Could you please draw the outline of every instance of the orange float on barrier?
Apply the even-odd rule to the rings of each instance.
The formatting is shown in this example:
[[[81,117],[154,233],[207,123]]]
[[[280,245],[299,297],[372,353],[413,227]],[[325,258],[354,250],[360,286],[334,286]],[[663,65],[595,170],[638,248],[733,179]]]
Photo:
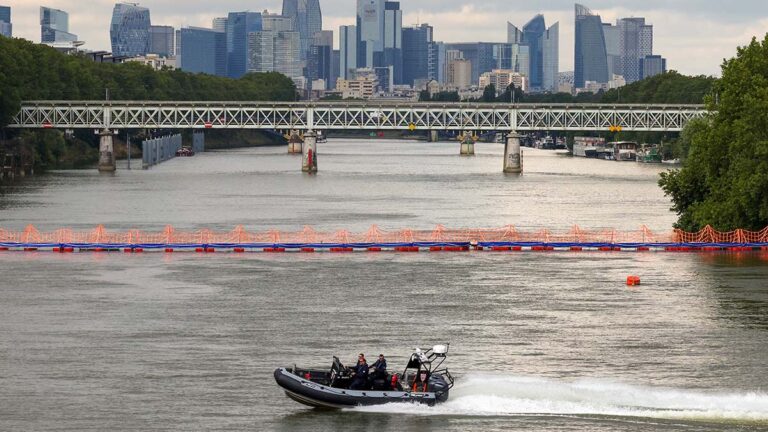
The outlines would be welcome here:
[[[28,247],[23,249],[25,251],[37,251],[38,249],[39,248],[32,247]]]
[[[0,247],[0,251],[7,251],[10,249],[7,247]]]
[[[164,252],[165,251],[167,253],[173,253],[174,251],[174,249],[172,248],[165,248]]]
[[[513,251],[518,252],[522,251],[522,247],[520,246],[514,246],[510,249]]]
[[[133,251],[133,249],[129,248],[124,248],[123,251],[125,253],[132,253]]]
[[[366,251],[371,252],[381,252],[382,250],[382,248],[378,247],[370,247],[366,249],[368,250]]]
[[[74,248],[72,247],[65,247],[64,250],[65,253],[70,253],[74,252]]]
[[[646,252],[650,251],[650,248],[648,247],[638,247],[637,250],[639,252]]]
[[[205,251],[204,250],[203,248],[195,248],[195,252],[197,253],[201,253]]]
[[[639,276],[628,276],[627,279],[627,285],[630,286],[639,286],[641,281]]]
[[[435,246],[433,246],[429,248],[430,253],[431,252],[439,252],[443,250],[443,247]]]
[[[570,249],[570,251],[575,251],[573,252],[579,251],[583,251],[583,247],[577,246],[571,246]]]
[[[301,248],[300,251],[304,253],[314,253],[315,251],[315,249],[313,248]]]
[[[599,247],[598,250],[603,252],[612,251],[613,249],[614,248],[610,247],[602,246],[604,247]]]
[[[237,248],[233,248],[233,252],[236,253],[244,253],[245,251],[245,249],[244,248],[236,247]]]
[[[511,249],[511,247],[507,246],[493,246],[495,247],[491,247],[491,251],[499,252],[510,251]]]

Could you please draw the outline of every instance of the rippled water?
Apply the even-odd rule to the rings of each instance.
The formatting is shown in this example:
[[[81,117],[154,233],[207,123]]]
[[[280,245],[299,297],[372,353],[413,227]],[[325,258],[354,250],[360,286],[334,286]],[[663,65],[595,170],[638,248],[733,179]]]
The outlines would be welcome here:
[[[394,254],[94,254],[0,253],[0,430],[88,429],[399,430],[762,430],[768,429],[768,381],[765,364],[768,323],[768,254],[557,253],[545,254],[470,253]],[[147,171],[121,171],[114,178],[89,171],[57,172],[4,188],[0,200],[0,225],[17,230],[29,222],[49,230],[61,226],[159,229],[166,225],[228,229],[239,223],[253,229],[298,229],[309,223],[320,229],[364,230],[374,223],[386,228],[449,226],[472,226],[603,227],[668,229],[675,217],[655,184],[659,167],[565,158],[550,152],[527,151],[525,177],[501,175],[501,145],[478,145],[476,158],[458,158],[458,144],[336,141],[320,145],[320,173],[316,176],[301,175],[299,158],[286,155],[283,148],[244,149],[174,160]],[[357,352],[388,354],[390,367],[400,368],[412,347],[450,341],[449,367],[458,380],[448,403],[434,408],[400,405],[330,412],[307,409],[284,397],[270,374],[281,365],[329,365],[332,354],[350,362]],[[623,285],[628,274],[640,274],[644,285],[634,290]]]

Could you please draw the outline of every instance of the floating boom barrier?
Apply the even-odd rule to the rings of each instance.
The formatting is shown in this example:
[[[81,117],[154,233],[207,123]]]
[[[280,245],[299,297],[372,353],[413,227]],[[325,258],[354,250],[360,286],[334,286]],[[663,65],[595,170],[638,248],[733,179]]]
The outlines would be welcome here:
[[[380,252],[384,251],[407,252],[460,252],[474,250],[501,252],[544,251],[634,251],[699,252],[768,250],[768,227],[758,232],[743,230],[720,232],[708,226],[699,232],[693,233],[677,230],[658,234],[643,226],[633,231],[621,231],[613,229],[583,230],[577,225],[566,231],[540,230],[523,230],[511,225],[493,229],[448,229],[440,224],[432,230],[418,230],[406,229],[385,231],[374,225],[366,232],[354,233],[344,230],[333,232],[320,232],[308,226],[302,230],[293,232],[275,230],[251,232],[240,226],[230,231],[218,232],[206,229],[183,231],[167,225],[162,232],[149,232],[140,230],[110,231],[101,225],[89,231],[76,231],[66,228],[43,233],[30,224],[21,232],[0,229],[0,251],[106,252],[117,251],[136,253],[147,251],[161,251],[165,252],[188,251],[209,253],[218,251],[241,252],[352,252],[357,251]]]

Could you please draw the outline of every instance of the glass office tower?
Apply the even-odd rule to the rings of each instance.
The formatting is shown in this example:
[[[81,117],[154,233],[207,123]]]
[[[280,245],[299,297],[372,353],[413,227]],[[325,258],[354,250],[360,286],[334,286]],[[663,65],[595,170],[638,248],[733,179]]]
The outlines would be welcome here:
[[[226,38],[227,50],[227,75],[232,78],[240,78],[248,71],[249,59],[248,44],[249,46],[249,33],[253,33],[262,31],[262,17],[261,13],[249,12],[234,12],[228,14]]]
[[[119,3],[114,6],[112,19],[110,29],[110,34],[113,56],[122,56],[133,57],[146,55],[149,51],[150,41],[150,13],[149,9],[126,3]]]
[[[603,24],[599,15],[593,14],[589,9],[582,5],[576,3],[575,10],[575,55],[574,62],[575,68],[574,87],[579,88],[584,88],[586,82],[609,83],[605,36],[603,32]]]
[[[67,12],[61,10],[45,7],[40,7],[41,43],[72,42],[77,41],[77,36],[69,32],[69,17]]]
[[[319,0],[283,0],[283,5],[282,16],[288,17],[293,20],[293,30],[299,32],[301,41],[301,59],[306,60],[315,34],[322,31],[322,15]]]

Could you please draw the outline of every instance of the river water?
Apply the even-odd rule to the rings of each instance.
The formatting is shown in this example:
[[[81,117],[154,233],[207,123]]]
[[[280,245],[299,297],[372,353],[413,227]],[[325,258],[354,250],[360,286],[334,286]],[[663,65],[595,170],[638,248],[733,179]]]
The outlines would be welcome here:
[[[531,254],[496,253],[344,254],[69,254],[0,252],[0,430],[310,430],[314,431],[487,430],[768,430],[768,281],[768,254],[567,253]],[[212,152],[164,163],[149,170],[120,170],[114,177],[89,170],[55,172],[3,187],[0,197],[0,226],[18,231],[30,223],[45,231],[62,227],[160,230],[165,226],[227,230],[239,224],[258,231],[273,228],[365,231],[374,223],[385,229],[447,227],[580,227],[668,230],[675,218],[656,184],[660,166],[567,158],[552,152],[526,150],[524,177],[502,175],[502,146],[478,143],[476,157],[459,157],[457,143],[335,140],[319,145],[319,174],[312,176],[300,173],[300,159],[279,147]],[[371,358],[385,352],[391,369],[401,369],[411,347],[450,342],[448,365],[458,381],[448,402],[435,408],[401,405],[328,412],[307,409],[286,398],[271,378],[275,367],[287,365],[328,366],[334,354],[351,363],[361,350]],[[643,285],[632,290],[623,284],[629,274],[642,276]]]

